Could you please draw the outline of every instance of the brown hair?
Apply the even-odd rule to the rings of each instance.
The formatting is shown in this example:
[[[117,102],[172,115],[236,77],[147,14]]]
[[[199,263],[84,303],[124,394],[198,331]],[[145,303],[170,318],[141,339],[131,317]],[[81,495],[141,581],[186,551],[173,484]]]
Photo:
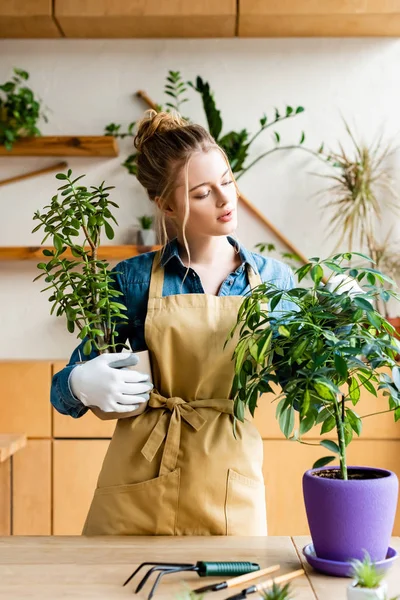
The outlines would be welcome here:
[[[185,233],[185,227],[189,214],[188,167],[192,155],[197,152],[207,152],[212,149],[217,149],[223,154],[238,193],[238,188],[229,164],[227,155],[207,130],[199,124],[190,123],[177,113],[157,112],[151,108],[137,125],[137,132],[134,139],[134,145],[138,152],[137,159],[137,178],[146,190],[149,198],[153,201],[159,196],[162,203],[158,211],[157,218],[160,242],[164,245],[168,240],[164,214],[162,208],[166,206],[174,190],[177,169],[185,167],[185,213],[182,232],[186,250],[190,261],[190,256]]]

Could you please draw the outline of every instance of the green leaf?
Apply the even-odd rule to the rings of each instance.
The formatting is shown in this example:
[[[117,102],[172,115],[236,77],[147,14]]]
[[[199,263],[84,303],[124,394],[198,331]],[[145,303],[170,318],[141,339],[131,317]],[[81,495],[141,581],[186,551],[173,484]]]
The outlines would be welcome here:
[[[306,433],[310,430],[311,430],[315,423],[315,415],[314,413],[310,413],[303,418],[302,418],[300,422],[300,426],[299,431],[300,429],[300,435],[304,435]]]
[[[278,328],[278,330],[279,334],[285,337],[290,337],[290,333],[288,329],[283,325],[280,325]]]
[[[114,231],[110,224],[106,221],[105,220],[104,224],[106,235],[108,239],[113,239],[114,237]]]
[[[303,396],[303,401],[301,407],[301,416],[304,417],[306,416],[310,407],[311,401],[310,393],[308,389],[306,389]]]
[[[335,353],[334,358],[335,367],[338,373],[345,379],[347,379],[348,375],[347,363],[343,357]]]
[[[360,398],[360,389],[357,381],[355,377],[351,377],[350,379],[349,390],[349,394],[353,404],[355,406]]]
[[[317,264],[312,267],[311,271],[311,275],[312,279],[316,285],[320,285],[319,284],[323,277],[323,270],[321,266],[322,265]]]
[[[330,432],[331,430],[335,428],[336,424],[335,417],[332,415],[327,418],[322,425],[320,433],[322,434]]]
[[[341,452],[337,443],[331,440],[323,440],[320,442],[321,446],[322,446],[334,453],[337,454],[338,454]]]
[[[365,388],[368,391],[376,397],[377,397],[377,392],[373,384],[367,378],[362,375],[358,373],[358,377],[361,383]]]
[[[321,382],[315,382],[314,384],[314,388],[319,396],[324,399],[329,400],[333,400],[334,398],[334,394],[332,390],[323,382],[319,381]]]
[[[334,456],[329,456],[318,459],[313,465],[312,468],[314,469],[321,468],[332,462],[335,458]]]
[[[279,421],[280,429],[287,439],[293,430],[294,426],[295,418],[294,410],[292,406],[290,406],[280,412]]]
[[[57,173],[55,177],[59,180],[67,180],[67,176],[63,173]]]
[[[354,432],[359,436],[361,434],[362,428],[362,421],[360,417],[354,413],[351,409],[347,409],[346,412],[346,416],[349,423]]]
[[[364,310],[369,311],[373,310],[373,308],[369,302],[365,299],[359,296],[355,296],[357,297],[354,297],[353,302],[360,308]]]
[[[83,348],[83,353],[88,356],[89,355],[91,354],[92,348],[92,342],[91,340],[87,340],[84,345]]]

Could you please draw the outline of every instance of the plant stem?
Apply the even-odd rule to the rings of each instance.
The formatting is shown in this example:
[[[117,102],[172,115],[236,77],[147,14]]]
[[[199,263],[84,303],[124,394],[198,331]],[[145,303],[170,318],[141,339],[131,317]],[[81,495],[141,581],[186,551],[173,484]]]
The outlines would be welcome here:
[[[347,471],[346,456],[346,448],[344,432],[344,420],[341,415],[341,408],[342,410],[342,415],[344,411],[344,396],[342,393],[341,407],[336,397],[333,402],[338,440],[340,460],[341,473],[343,481],[348,479]]]
[[[324,162],[326,162],[319,154],[319,153],[307,148],[303,147],[300,145],[291,145],[287,146],[279,146],[267,151],[259,156],[255,159],[236,176],[236,181],[247,171],[253,166],[260,160],[268,155],[273,153],[273,152],[281,150],[300,149],[313,155],[318,158]]]

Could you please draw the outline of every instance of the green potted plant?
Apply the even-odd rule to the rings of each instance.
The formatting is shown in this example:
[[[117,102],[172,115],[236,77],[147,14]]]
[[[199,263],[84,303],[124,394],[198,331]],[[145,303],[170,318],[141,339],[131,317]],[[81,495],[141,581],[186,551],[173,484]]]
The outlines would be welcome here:
[[[209,131],[216,141],[226,152],[233,172],[237,180],[254,166],[259,161],[277,151],[288,150],[301,147],[305,140],[305,133],[301,132],[298,143],[285,145],[281,145],[281,135],[277,129],[283,121],[292,119],[305,111],[301,105],[296,107],[288,106],[282,109],[275,108],[271,117],[264,114],[259,118],[259,125],[257,131],[253,134],[245,129],[230,131],[223,133],[223,120],[209,83],[197,76],[195,81],[184,81],[180,72],[169,70],[163,90],[169,101],[165,105],[159,104],[155,106],[157,111],[164,111],[168,112],[172,110],[182,113],[183,107],[189,100],[187,94],[190,88],[200,95]],[[272,129],[272,144],[269,148],[250,160],[251,147],[261,134]],[[111,123],[106,126],[104,135],[112,135],[119,138],[134,137],[136,122],[132,121],[125,132],[121,130],[122,124]],[[136,164],[137,152],[128,155],[123,165],[129,173],[136,176],[137,169]],[[185,118],[190,121],[190,117]]]
[[[66,317],[68,331],[72,333],[76,332],[79,339],[86,339],[83,349],[84,355],[89,356],[94,349],[97,353],[116,352],[117,325],[127,319],[125,306],[118,301],[122,293],[113,288],[113,276],[109,268],[109,263],[98,258],[98,249],[100,245],[102,231],[111,240],[114,236],[113,224],[117,222],[110,209],[119,206],[109,198],[109,192],[113,187],[105,187],[104,182],[98,187],[88,188],[78,183],[85,175],[72,179],[72,170],[66,173],[57,173],[56,178],[64,183],[58,189],[60,193],[52,197],[50,204],[35,212],[33,219],[40,222],[32,231],[43,230],[45,234],[42,244],[50,238],[55,249],[44,249],[43,254],[47,262],[42,261],[37,265],[41,272],[34,281],[44,277],[47,286],[41,291],[50,291],[49,301],[52,303],[51,314]]]
[[[268,590],[263,591],[261,595],[264,600],[290,600],[292,597],[291,592],[291,588],[290,583],[283,585],[277,584],[274,580],[272,587]]]
[[[154,217],[148,215],[144,215],[137,218],[140,225],[140,228],[138,232],[138,244],[141,245],[150,247],[156,245],[156,237],[154,229],[152,228]]]
[[[366,266],[348,266],[354,259],[371,260],[361,253],[344,253],[322,261],[317,257],[296,271],[299,285],[291,290],[283,290],[266,282],[254,289],[241,305],[236,324],[229,336],[238,335],[238,341],[234,351],[235,373],[233,388],[235,425],[237,419],[243,421],[246,407],[254,414],[260,393],[273,393],[271,382],[279,386],[276,414],[281,429],[285,436],[304,444],[303,435],[315,425],[320,425],[322,434],[334,432],[337,441],[322,439],[320,445],[332,453],[320,459],[303,477],[303,488],[307,515],[316,555],[329,561],[346,561],[351,558],[360,558],[365,548],[374,561],[385,559],[392,530],[397,502],[398,484],[396,475],[387,470],[347,466],[346,449],[355,434],[360,435],[363,421],[356,411],[361,387],[376,396],[376,386],[383,389],[396,420],[400,419],[400,370],[395,360],[399,347],[392,325],[373,307],[373,299],[400,298],[394,290],[384,290],[382,285],[392,280],[376,269]],[[293,309],[283,314],[275,311],[283,298],[293,303]],[[299,284],[308,273],[311,277],[311,284],[303,287]],[[332,273],[323,286],[324,269]],[[340,465],[333,467],[325,466],[337,458]],[[299,420],[299,429],[294,431],[296,413]],[[383,366],[391,370],[391,375],[382,371]],[[363,281],[365,291],[358,286]]]
[[[20,69],[14,68],[14,76],[8,81],[0,85],[0,143],[10,150],[15,142],[22,137],[33,136],[40,136],[41,133],[37,126],[38,121],[42,118],[47,123],[47,118],[41,107],[40,100],[36,98],[32,90],[24,84],[29,78],[29,74],[25,71]]]
[[[326,172],[317,175],[332,182],[331,186],[320,191],[317,195],[322,201],[322,208],[331,214],[328,235],[336,236],[337,232],[341,232],[334,250],[345,245],[350,252],[355,248],[361,250],[365,248],[378,268],[391,277],[398,276],[397,269],[393,269],[393,261],[390,257],[390,247],[396,245],[390,240],[391,234],[387,236],[383,243],[379,242],[382,219],[385,209],[399,215],[400,203],[387,162],[394,151],[392,144],[384,141],[382,134],[374,141],[368,144],[358,139],[347,123],[344,120],[345,131],[351,144],[350,148],[346,151],[341,143],[338,151],[325,151],[322,146],[316,156],[324,162]],[[383,311],[385,318],[400,330],[400,317],[389,317],[387,305],[378,301],[376,306],[378,310]]]
[[[59,172],[55,177],[64,183],[58,188],[60,193],[52,197],[50,204],[41,211],[36,211],[33,218],[40,223],[32,231],[44,230],[45,235],[41,244],[50,239],[55,249],[43,249],[44,260],[37,265],[41,272],[34,280],[43,278],[47,285],[42,291],[49,292],[49,300],[52,304],[50,313],[65,317],[68,331],[76,334],[79,339],[84,341],[81,361],[92,358],[97,354],[120,352],[122,348],[130,348],[118,341],[118,328],[127,320],[126,307],[120,300],[121,292],[115,288],[114,281],[118,271],[109,269],[109,263],[97,256],[103,232],[109,240],[114,238],[113,224],[117,222],[111,211],[119,206],[109,198],[112,186],[106,187],[103,182],[99,187],[92,186],[90,189],[78,183],[85,175],[72,179],[72,171],[68,170],[67,174]],[[138,368],[149,375],[151,371],[148,350],[132,354],[127,354],[127,358],[110,363],[115,368]],[[104,412],[94,405],[91,409],[96,416],[104,420],[121,418],[121,413]],[[124,418],[136,413],[136,411],[123,413]]]
[[[351,561],[351,572],[352,580],[347,588],[347,600],[388,600],[387,591],[387,584],[384,580],[385,573],[377,568],[366,551],[363,560],[356,559]],[[400,597],[396,596],[390,600],[396,600]]]

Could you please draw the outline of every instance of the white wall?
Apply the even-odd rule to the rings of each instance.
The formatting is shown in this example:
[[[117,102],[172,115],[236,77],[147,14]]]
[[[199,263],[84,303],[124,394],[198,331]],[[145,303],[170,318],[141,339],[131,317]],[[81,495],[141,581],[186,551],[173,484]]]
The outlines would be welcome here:
[[[38,40],[0,40],[0,83],[9,77],[14,66],[26,69],[31,75],[29,83],[51,110],[49,123],[41,126],[43,134],[100,135],[110,121],[127,124],[142,115],[143,105],[132,94],[142,88],[156,101],[166,101],[161,92],[168,69],[181,70],[185,80],[201,76],[210,82],[224,120],[224,130],[244,128],[254,131],[264,110],[272,116],[274,106],[303,105],[307,112],[279,127],[283,143],[298,142],[302,128],[307,132],[307,144],[316,149],[321,141],[334,148],[339,137],[346,143],[340,116],[341,112],[369,141],[382,126],[398,143],[400,126],[400,39],[234,39],[230,40]],[[312,196],[325,182],[311,174],[319,165],[305,153],[278,153],[262,161],[240,180],[241,190],[306,256],[329,255],[335,240],[327,237],[326,218]],[[0,262],[0,309],[1,335],[0,358],[66,358],[76,344],[75,338],[64,331],[64,321],[48,315],[50,304],[40,290],[41,282],[31,283],[38,272],[34,263]],[[52,174],[0,188],[0,246],[40,244],[40,233],[31,235],[33,212],[47,203],[59,185]],[[117,217],[121,224],[115,243],[125,243],[137,216],[149,211],[149,203],[138,183],[119,166],[129,147],[121,143],[121,157],[109,159],[67,158],[74,174],[87,173],[86,184],[95,186],[103,180],[116,187],[113,198],[121,205]],[[52,164],[59,158],[0,158],[0,179]],[[242,210],[238,236],[251,249],[256,242],[273,241],[273,236]],[[193,119],[205,124],[199,97],[193,92],[187,106]],[[270,146],[269,133],[265,133],[253,149],[254,156]],[[398,155],[392,165],[395,172],[400,159]]]

